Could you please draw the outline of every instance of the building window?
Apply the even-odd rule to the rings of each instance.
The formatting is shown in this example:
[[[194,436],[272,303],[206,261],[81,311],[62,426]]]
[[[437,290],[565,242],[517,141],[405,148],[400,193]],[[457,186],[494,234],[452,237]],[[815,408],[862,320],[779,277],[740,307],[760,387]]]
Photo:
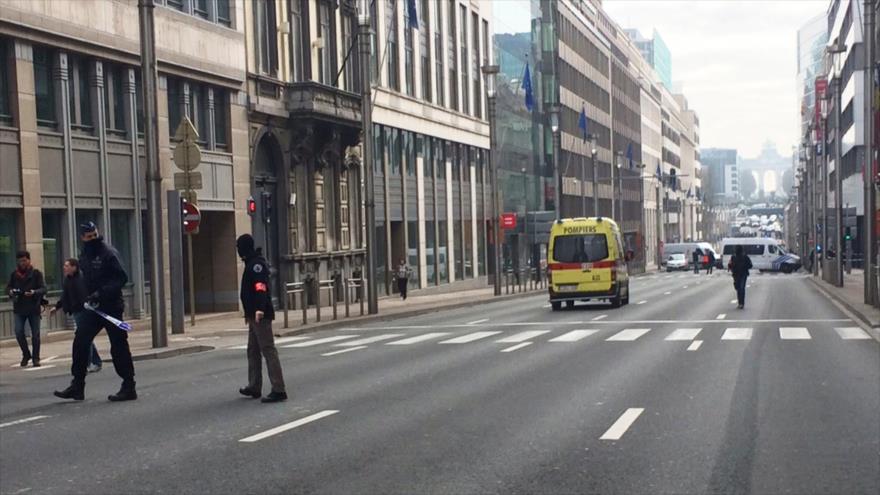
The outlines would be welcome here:
[[[170,7],[180,11],[184,11],[184,6],[183,1],[185,0],[166,0],[167,5]]]
[[[448,77],[450,97],[449,108],[454,110],[458,110],[458,66],[456,58],[457,47],[456,42],[456,12],[457,0],[449,0],[447,14],[448,18],[449,30],[447,36],[447,66],[449,77]]]
[[[113,247],[118,251],[123,268],[129,276],[130,280],[132,277],[132,245],[131,226],[133,222],[131,211],[125,210],[112,210],[110,214],[110,223]]]
[[[11,98],[10,91],[11,83],[10,85],[11,70],[10,55],[7,43],[0,39],[0,124],[11,124],[12,120],[10,100]]]
[[[228,150],[229,130],[229,111],[230,99],[227,91],[222,89],[214,89],[214,122],[215,142],[217,149]]]
[[[64,219],[64,212],[60,210],[44,210],[41,215],[42,221],[42,229],[43,237],[42,242],[44,254],[44,274],[47,287],[50,290],[57,290],[61,288],[61,267],[63,263],[62,253],[66,251],[63,247],[64,241],[63,231]],[[70,249],[70,251],[78,251],[78,249]]]
[[[471,47],[472,57],[471,72],[472,92],[474,99],[474,115],[478,118],[482,118],[483,114],[482,111],[483,109],[480,86],[480,23],[478,14],[472,12],[472,19],[471,28],[472,32]]]
[[[414,62],[413,30],[410,23],[410,8],[403,8],[404,21],[404,25],[405,75],[405,90],[407,95],[414,96]]]
[[[371,50],[370,60],[371,66],[371,84],[378,84],[379,78],[379,69],[378,64],[379,56],[377,47],[378,41],[378,9],[376,0],[370,0],[370,14],[371,32],[370,36]]]
[[[336,68],[334,63],[336,47],[335,33],[333,28],[334,20],[333,12],[331,10],[330,4],[324,1],[319,1],[318,6],[318,36],[324,43],[318,47],[318,60],[319,80],[322,84],[335,86]]]
[[[135,86],[135,98],[136,110],[137,132],[142,134],[144,131],[144,124],[145,118],[144,113],[142,84],[139,71],[136,73]]]
[[[385,147],[384,145],[385,141],[383,135],[383,126],[374,123],[374,135],[373,158],[373,172],[375,176],[384,176],[384,171]]]
[[[390,145],[388,149],[389,154],[388,158],[391,176],[400,176],[402,173],[402,161],[403,143],[401,137],[401,132],[397,129],[390,129],[390,132],[386,133],[390,141]]]
[[[181,110],[182,88],[182,83],[179,79],[167,77],[167,104],[168,102],[169,135],[173,137],[182,119]]]
[[[125,70],[123,67],[104,63],[105,118],[105,125],[110,132],[124,135],[126,128],[124,109],[125,94],[123,90],[123,75]]]
[[[88,81],[89,79],[89,63],[86,59],[79,57],[69,56],[69,76],[68,81],[70,112],[70,121],[72,130],[88,131],[92,131],[91,93]]]
[[[303,52],[305,44],[302,39],[303,33],[303,25],[302,4],[302,0],[290,0],[291,16],[291,34],[293,42],[292,66],[292,81],[298,82],[303,80]]]
[[[446,220],[439,220],[438,223],[439,227],[438,246],[438,265],[439,283],[449,283],[448,257],[447,253],[448,249],[448,224]]]
[[[400,91],[399,76],[399,62],[397,42],[397,0],[387,0],[386,5],[386,27],[387,31],[386,35],[387,43],[388,71],[388,87],[396,91]]]
[[[260,0],[253,0],[255,46],[256,52],[257,70],[259,73],[268,75],[274,77],[277,75],[277,64],[278,60],[277,49],[277,21],[274,1]]]
[[[198,134],[197,142],[204,148],[208,141],[209,121],[208,117],[209,113],[207,97],[207,88],[200,84],[190,83],[190,95],[187,112],[190,119]]]
[[[431,41],[429,4],[428,0],[421,0],[420,9],[419,25],[421,69],[421,96],[423,100],[430,102],[434,100],[431,89],[431,67],[430,58],[431,50],[430,43]]]
[[[34,46],[33,51],[36,105],[37,120],[38,126],[55,127],[57,123],[54,84],[52,73],[53,62],[52,61],[53,53],[49,50],[43,47]]]
[[[357,50],[357,31],[356,16],[351,14],[344,14],[342,18],[343,44],[345,55],[343,59],[344,73],[345,80],[344,82],[346,90],[355,93],[360,93],[359,68],[359,58]]]
[[[442,3],[434,3],[435,7],[435,16],[431,19],[433,22],[434,47],[435,81],[435,97],[434,102],[439,105],[445,105],[444,83],[445,75],[443,68],[442,26]]]
[[[463,5],[459,5],[459,30],[460,74],[461,108],[461,112],[466,114],[470,113],[470,105],[468,91],[468,73],[467,41],[467,7]]]
[[[15,256],[16,252],[20,248],[17,237],[17,218],[22,210],[10,209],[0,209],[0,273],[4,277],[8,276],[15,268],[16,260]],[[3,293],[0,297],[7,298],[9,294]],[[45,231],[45,222],[44,224],[44,233]]]
[[[217,4],[217,19],[218,23],[222,24],[228,27],[232,27],[232,21],[230,5],[230,0],[216,0]]]
[[[208,19],[208,0],[191,0],[193,9],[193,14],[204,19]]]

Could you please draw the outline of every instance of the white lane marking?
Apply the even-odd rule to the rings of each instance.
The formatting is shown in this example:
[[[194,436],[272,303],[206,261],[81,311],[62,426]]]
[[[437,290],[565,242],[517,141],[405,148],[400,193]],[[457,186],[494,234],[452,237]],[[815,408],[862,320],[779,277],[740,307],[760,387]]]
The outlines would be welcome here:
[[[832,319],[812,318],[796,318],[794,319],[735,319],[720,321],[716,319],[670,320],[631,320],[591,321],[590,324],[613,325],[633,324],[644,325],[649,325],[706,324],[757,323],[850,323],[854,320],[847,318]],[[547,327],[560,326],[583,325],[585,321],[536,321],[532,322],[505,322],[494,326],[517,327],[529,327],[538,326]],[[405,325],[384,327],[385,330],[417,330],[447,328],[451,329],[458,328],[473,329],[473,326],[454,324],[439,324],[430,326],[420,325]]]
[[[44,365],[46,366],[35,367],[31,367],[24,370],[25,372],[29,372],[42,370],[54,368],[56,366],[54,365]]]
[[[502,350],[499,352],[506,352],[504,353],[512,352],[517,350],[528,346],[532,344],[532,342],[523,342],[521,343],[513,346]]]
[[[737,304],[738,302],[738,300],[737,299],[733,299],[729,302],[732,304]]]
[[[324,357],[337,355],[359,350],[365,349],[368,347],[366,346],[359,346],[357,347],[353,347],[347,348],[340,350],[321,354],[321,356],[326,356]]]
[[[41,359],[42,364],[43,363],[50,362],[58,358],[60,356],[56,355],[52,355],[47,358]]]
[[[634,329],[625,329],[610,337],[605,341],[633,341],[637,339],[650,331],[650,329],[644,328],[636,328]]]
[[[643,412],[645,408],[628,408],[600,438],[600,440],[619,440],[629,428]]]
[[[549,342],[575,342],[587,337],[598,332],[597,330],[574,330],[549,340]]]
[[[671,295],[671,291],[667,291],[663,293],[665,294],[663,295]]]
[[[226,349],[237,350],[243,350],[247,349],[248,345],[246,344],[244,345],[238,345],[229,347]]]
[[[608,317],[607,316],[606,314],[601,314],[603,315],[599,315],[593,318],[592,317],[592,321],[599,321],[604,319]]]
[[[549,331],[524,331],[496,341],[498,343],[514,343],[523,342],[544,334],[549,333]]]
[[[298,348],[314,346],[358,337],[360,335],[340,335],[336,336],[329,337],[292,344],[282,346],[280,347],[287,348]]]
[[[724,313],[720,313],[716,318],[716,320],[724,320],[726,318],[726,314]]]
[[[858,327],[839,327],[834,329],[839,335],[842,339],[847,340],[866,340],[872,338],[864,330]]]
[[[639,305],[645,304],[649,301],[645,300],[641,300],[643,301],[640,301],[636,304]]]
[[[485,331],[483,332],[477,332],[458,337],[440,342],[440,344],[459,344],[472,342],[478,340],[502,333],[503,332],[497,331]]]
[[[342,342],[334,345],[337,346],[346,346],[344,347],[353,346],[351,347],[364,345],[392,339],[402,337],[405,335],[403,334],[382,334],[376,336],[368,337],[351,341]]]
[[[250,443],[256,442],[275,435],[304,425],[335,414],[339,412],[338,410],[326,410],[274,428],[273,428],[261,433],[239,440],[239,442]]]
[[[474,325],[484,323],[488,321],[489,321],[488,317],[483,319],[472,321],[467,323],[467,325]]]
[[[689,287],[686,285],[685,285],[681,288],[686,289]]]
[[[550,308],[553,306],[550,304],[546,304],[541,307],[545,308]]]
[[[310,339],[312,337],[302,336],[294,336],[290,337],[286,337],[280,338],[275,339],[274,343],[277,345],[306,340]]]
[[[664,339],[670,341],[687,341],[694,340],[701,330],[701,328],[678,328]]]
[[[694,340],[687,349],[687,351],[695,351],[699,349],[703,342],[702,340]]]
[[[31,417],[0,424],[0,428],[36,421],[42,419],[50,417],[46,415],[39,415]]]
[[[386,345],[408,345],[416,343],[434,339],[442,337],[449,335],[449,332],[435,332],[421,335],[387,343]]]
[[[721,340],[749,340],[752,335],[752,328],[731,327],[726,329],[721,338]]]
[[[785,340],[808,340],[812,338],[807,328],[803,327],[780,327],[779,330],[780,339]]]

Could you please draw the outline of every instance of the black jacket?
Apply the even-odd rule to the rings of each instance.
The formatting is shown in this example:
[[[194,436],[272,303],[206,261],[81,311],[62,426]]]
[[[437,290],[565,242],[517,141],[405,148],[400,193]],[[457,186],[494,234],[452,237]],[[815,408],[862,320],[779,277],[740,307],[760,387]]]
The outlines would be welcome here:
[[[253,319],[256,311],[263,311],[265,320],[274,320],[274,309],[272,303],[269,265],[260,253],[254,253],[245,260],[245,266],[241,281],[240,296],[245,318]]]
[[[751,261],[748,255],[743,254],[741,255],[733,255],[729,263],[729,268],[732,272],[734,278],[748,277],[749,271],[753,266]]]
[[[89,294],[83,276],[78,270],[73,276],[65,276],[62,282],[62,293],[61,297],[54,307],[57,309],[63,309],[64,313],[71,314],[76,313],[83,310],[83,306]]]
[[[41,272],[35,268],[31,268],[22,275],[16,270],[11,273],[6,289],[6,293],[13,299],[13,313],[20,315],[39,315],[41,311],[41,302],[47,291],[43,276]],[[35,291],[32,296],[26,296],[25,293],[31,290]]]
[[[79,266],[90,298],[95,297],[102,310],[106,312],[121,312],[124,308],[122,289],[128,281],[128,277],[121,264],[118,253],[113,247],[108,245],[103,240],[93,249],[84,249],[79,260]]]

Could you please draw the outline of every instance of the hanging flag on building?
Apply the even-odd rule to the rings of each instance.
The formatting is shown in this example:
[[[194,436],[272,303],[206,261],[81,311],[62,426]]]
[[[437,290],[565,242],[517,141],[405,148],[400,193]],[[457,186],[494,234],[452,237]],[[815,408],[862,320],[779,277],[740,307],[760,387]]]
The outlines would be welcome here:
[[[626,156],[628,160],[629,169],[633,169],[633,156],[632,143],[630,142],[627,147]]]
[[[409,27],[418,30],[419,28],[418,16],[416,4],[416,0],[407,0],[407,9],[409,20]]]
[[[655,175],[658,180],[662,182],[663,175],[660,160],[658,159],[657,167],[656,168]]]
[[[583,139],[585,142],[588,138],[588,126],[587,117],[585,111],[585,106],[582,106],[582,111],[579,118],[578,127],[582,130],[583,134]]]
[[[527,109],[531,112],[534,106],[534,97],[532,89],[531,79],[530,74],[529,65],[527,62],[525,69],[522,86],[525,93],[525,105]]]

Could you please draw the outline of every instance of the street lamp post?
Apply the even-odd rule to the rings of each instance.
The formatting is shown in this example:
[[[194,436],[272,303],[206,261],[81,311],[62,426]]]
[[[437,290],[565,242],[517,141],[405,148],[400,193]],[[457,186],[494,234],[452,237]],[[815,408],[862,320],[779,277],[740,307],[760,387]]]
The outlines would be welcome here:
[[[619,225],[622,225],[623,219],[622,206],[622,182],[621,184],[622,163],[623,151],[618,151],[615,156],[616,158],[616,165],[611,167],[612,173],[612,219],[618,222]]]
[[[359,0],[358,9],[360,74],[362,94],[362,126],[363,146],[362,167],[364,175],[364,203],[366,218],[366,279],[368,290],[367,298],[369,314],[378,314],[378,303],[376,269],[376,238],[373,163],[373,141],[371,87],[371,42],[370,9],[369,0]]]
[[[835,248],[834,273],[833,283],[839,287],[843,287],[843,266],[842,262],[843,250],[841,243],[843,229],[842,220],[842,174],[840,134],[841,96],[840,80],[841,74],[841,53],[845,51],[845,47],[838,43],[828,49],[832,59],[833,72],[835,132],[837,136],[835,140],[834,153],[835,192],[834,197],[835,219],[834,232],[828,232],[833,235],[833,244]]]
[[[493,276],[494,296],[501,296],[501,242],[502,236],[500,222],[501,207],[498,186],[498,161],[496,156],[498,152],[497,145],[496,102],[496,77],[500,69],[498,65],[486,65],[481,68],[486,80],[486,86],[490,128],[490,152],[489,156],[490,180],[492,192],[492,210],[493,216],[492,227],[495,235],[494,244],[494,260],[495,268]]]
[[[592,171],[592,184],[593,206],[593,216],[598,217],[599,215],[599,206],[598,183],[598,173],[596,161],[597,152],[596,143],[596,135],[590,135],[590,148]]]
[[[561,218],[561,175],[559,169],[559,155],[561,146],[560,142],[559,105],[555,104],[550,107],[549,115],[553,141],[553,158],[555,199],[555,218],[558,223]]]
[[[863,235],[864,303],[877,307],[878,300],[879,283],[877,279],[877,239],[878,233],[875,229],[876,203],[875,175],[874,164],[876,143],[874,141],[874,113],[875,81],[874,77],[876,68],[875,31],[875,0],[864,0],[864,7],[865,59],[864,82],[864,110],[863,114],[864,122],[865,147],[864,158],[864,223],[865,227]]]

